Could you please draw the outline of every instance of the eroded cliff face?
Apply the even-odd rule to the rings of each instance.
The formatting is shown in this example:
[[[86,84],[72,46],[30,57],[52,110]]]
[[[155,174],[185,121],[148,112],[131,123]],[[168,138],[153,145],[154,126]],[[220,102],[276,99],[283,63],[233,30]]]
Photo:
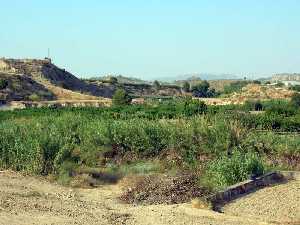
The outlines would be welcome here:
[[[67,71],[52,64],[50,59],[39,60],[37,59],[10,59],[0,58],[0,79],[4,79],[9,85],[4,89],[0,90],[0,96],[6,96],[7,100],[30,100],[30,95],[38,95],[40,100],[53,100],[57,98],[61,99],[64,96],[56,96],[57,94],[66,92],[65,90],[74,92],[74,97],[87,99],[94,96],[101,97],[111,97],[114,91],[113,88],[102,85],[102,86],[86,83]],[[45,95],[41,95],[42,92],[47,94]],[[56,91],[59,87],[61,90]],[[85,96],[78,96],[82,94]]]

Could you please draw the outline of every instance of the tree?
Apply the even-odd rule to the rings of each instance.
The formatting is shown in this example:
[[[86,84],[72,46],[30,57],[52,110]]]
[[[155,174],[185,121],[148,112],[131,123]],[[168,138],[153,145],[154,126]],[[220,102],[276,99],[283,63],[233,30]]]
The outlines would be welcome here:
[[[182,113],[187,116],[192,116],[198,114],[203,114],[207,112],[207,108],[206,104],[202,101],[196,100],[198,99],[193,99],[190,97],[191,98],[187,98],[184,100]]]
[[[157,90],[159,90],[161,87],[160,83],[159,83],[156,79],[153,83],[154,88]]]
[[[190,88],[190,83],[186,81],[183,83],[183,85],[182,89],[186,92],[189,92],[191,87]]]
[[[111,77],[110,76],[109,81],[111,84],[115,84],[118,83],[118,79],[115,77]]]
[[[300,92],[300,85],[295,85],[293,86],[292,86],[288,89],[293,90],[299,92]]]
[[[253,80],[253,84],[259,84],[260,86],[261,82],[262,81],[257,80]]]
[[[202,82],[192,87],[193,96],[198,97],[210,97],[208,96],[209,92],[209,83],[206,81],[202,81]]]
[[[291,104],[297,107],[300,107],[300,93],[294,93],[292,97],[291,98]]]
[[[131,100],[130,96],[127,94],[125,90],[121,89],[117,89],[114,94],[112,100],[113,105],[118,106],[122,106],[130,104]]]
[[[240,92],[244,86],[245,87],[248,84],[250,83],[247,81],[235,81],[237,82],[230,83],[230,84],[225,86],[224,89],[224,93],[226,94],[230,94],[234,92]]]
[[[281,87],[285,86],[285,84],[281,82],[277,82],[275,86],[277,87]]]
[[[8,82],[6,80],[2,79],[0,79],[0,90],[3,89],[4,89],[8,86]]]

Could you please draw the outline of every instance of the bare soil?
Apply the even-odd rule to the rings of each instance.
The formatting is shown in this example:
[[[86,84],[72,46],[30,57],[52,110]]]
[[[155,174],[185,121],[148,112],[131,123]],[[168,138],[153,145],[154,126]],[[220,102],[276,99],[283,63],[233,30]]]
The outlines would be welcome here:
[[[110,224],[114,225],[123,224],[129,225],[138,224],[151,224],[155,225],[170,224],[199,224],[222,225],[279,224],[297,224],[297,220],[300,221],[299,211],[300,212],[299,204],[300,186],[299,181],[293,181],[289,183],[261,190],[238,200],[226,206],[223,214],[207,210],[192,208],[190,203],[173,204],[169,205],[162,204],[156,205],[135,205],[122,203],[118,198],[122,192],[119,184],[109,185],[105,185],[92,189],[69,188],[50,182],[42,177],[32,177],[9,171],[4,171],[0,173],[0,224],[3,225],[67,225],[80,224],[87,225]]]

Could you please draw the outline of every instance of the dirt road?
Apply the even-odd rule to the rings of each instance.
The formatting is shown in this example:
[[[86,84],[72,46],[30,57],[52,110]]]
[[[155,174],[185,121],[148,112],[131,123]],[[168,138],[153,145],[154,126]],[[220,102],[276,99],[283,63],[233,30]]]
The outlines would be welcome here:
[[[170,224],[199,224],[222,225],[283,224],[282,217],[284,222],[300,219],[299,213],[300,209],[299,205],[300,183],[297,182],[281,185],[268,190],[282,195],[276,195],[279,201],[272,204],[271,197],[263,199],[259,202],[255,202],[255,199],[260,199],[264,192],[268,193],[267,189],[262,190],[248,196],[245,200],[241,199],[225,207],[225,213],[223,214],[210,211],[192,208],[189,203],[173,205],[141,206],[136,206],[123,204],[116,199],[120,193],[120,189],[118,185],[106,185],[102,187],[94,189],[72,189],[51,183],[41,177],[31,177],[8,171],[0,172],[0,225],[7,225],[71,225],[75,224],[90,225],[116,225],[151,224],[155,225]],[[273,207],[281,208],[276,206],[279,202],[286,211],[275,210],[268,210]],[[292,195],[286,194],[286,198],[283,190],[291,190]],[[298,200],[298,205],[291,206],[297,202]],[[291,205],[289,201],[294,201]],[[262,211],[260,207],[264,207]],[[290,216],[285,216],[290,213]],[[290,207],[286,208],[288,204]]]

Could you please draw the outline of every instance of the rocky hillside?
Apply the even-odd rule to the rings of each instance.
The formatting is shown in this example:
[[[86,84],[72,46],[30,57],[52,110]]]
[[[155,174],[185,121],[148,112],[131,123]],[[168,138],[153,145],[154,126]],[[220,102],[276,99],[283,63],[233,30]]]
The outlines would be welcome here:
[[[0,58],[0,77],[2,85],[0,85],[0,99],[9,101],[12,100],[47,100],[62,99],[66,98],[70,99],[95,99],[95,96],[100,97],[111,97],[114,91],[113,87],[102,85],[96,85],[82,81],[70,73],[58,67],[51,63],[51,60],[47,59],[43,60],[29,59],[8,59]]]
[[[0,80],[1,84],[0,89],[0,101],[14,100],[18,101],[23,100],[55,100],[56,96],[43,85],[35,81],[30,77],[25,75],[14,75],[6,73],[0,72]]]
[[[104,80],[98,80],[91,79],[87,80],[84,80],[88,83],[98,86],[106,86],[106,87],[115,89],[120,88],[124,89],[128,93],[133,96],[177,96],[182,94],[181,88],[177,85],[173,85],[161,84],[159,88],[155,88],[152,84],[143,83],[137,84],[139,83],[124,83],[119,81],[119,79],[117,83],[111,83]]]
[[[249,84],[243,88],[241,92],[237,93],[233,93],[229,98],[234,100],[238,102],[244,102],[245,100],[252,99],[262,100],[273,99],[287,99],[291,97],[295,92],[284,88],[281,88],[269,86],[264,86],[257,84]]]

